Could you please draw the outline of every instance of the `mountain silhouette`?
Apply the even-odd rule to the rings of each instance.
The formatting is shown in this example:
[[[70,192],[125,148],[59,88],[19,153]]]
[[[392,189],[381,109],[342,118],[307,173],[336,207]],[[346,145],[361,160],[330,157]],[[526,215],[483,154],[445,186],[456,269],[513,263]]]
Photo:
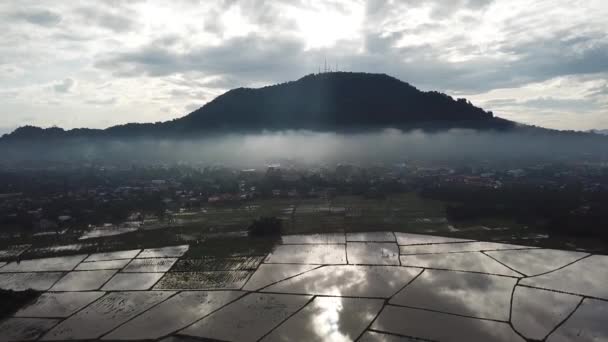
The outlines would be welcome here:
[[[5,141],[32,141],[73,137],[85,138],[122,137],[179,137],[231,132],[246,132],[266,130],[364,131],[388,128],[438,130],[453,128],[469,128],[485,130],[509,130],[516,126],[514,122],[499,118],[464,99],[456,99],[436,91],[424,92],[405,82],[384,74],[339,72],[308,75],[296,81],[254,89],[250,88],[239,88],[228,91],[191,113],[181,118],[166,122],[118,125],[105,129],[79,129],[65,130],[56,127],[44,129],[32,126],[21,127],[1,139]]]
[[[259,129],[299,129],[328,130],[359,129],[420,126],[483,128],[506,128],[511,126],[508,121],[496,118],[491,113],[474,106],[465,99],[455,100],[449,96],[438,92],[422,92],[409,84],[383,74],[333,72],[306,76],[296,81],[257,89],[239,88],[225,93],[201,108],[181,119],[172,123],[181,130],[207,128],[224,130]]]

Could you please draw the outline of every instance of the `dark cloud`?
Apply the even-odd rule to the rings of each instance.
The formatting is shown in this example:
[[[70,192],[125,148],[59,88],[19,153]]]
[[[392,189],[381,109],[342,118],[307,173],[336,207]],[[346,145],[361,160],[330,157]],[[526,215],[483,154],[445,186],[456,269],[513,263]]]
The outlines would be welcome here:
[[[59,41],[74,42],[78,43],[79,42],[84,42],[95,38],[94,36],[86,35],[80,33],[68,31],[64,32],[54,33],[51,37],[56,40]]]
[[[49,10],[45,9],[41,9],[29,8],[31,9],[26,9],[15,12],[10,17],[17,20],[22,20],[32,24],[43,26],[52,26],[56,25],[61,22],[62,19],[61,15]]]
[[[565,39],[563,38],[571,32],[559,31],[550,36],[522,43],[513,43],[503,47],[503,52],[523,57],[519,60],[509,65],[520,75],[528,75],[535,80],[541,80],[557,76],[598,73],[608,71],[608,42],[601,37],[602,33],[590,33]]]
[[[478,11],[486,8],[495,1],[493,0],[451,0],[447,1],[441,0],[394,0],[390,1],[384,0],[371,0],[366,2],[366,15],[368,20],[373,21],[385,21],[390,18],[404,14],[409,9],[427,7],[431,9],[431,18],[436,19],[444,19],[452,16],[461,10]]]
[[[447,75],[455,76],[460,72],[448,64],[443,64],[438,61],[431,46],[393,49],[391,44],[399,37],[395,36],[382,37],[371,35],[366,38],[369,52],[365,54],[351,54],[352,49],[348,42],[344,42],[343,49],[339,46],[323,50],[306,50],[303,42],[293,38],[280,38],[270,39],[253,35],[224,41],[224,45],[194,49],[180,54],[173,49],[155,45],[148,45],[134,51],[113,54],[101,57],[96,66],[102,69],[108,69],[120,76],[131,77],[144,75],[153,76],[165,76],[180,73],[195,72],[210,76],[220,76],[204,85],[223,87],[230,85],[241,86],[254,82],[290,80],[315,71],[326,57],[332,65],[339,62],[342,70],[359,71],[384,72],[399,76],[406,80],[431,82],[445,80]],[[414,62],[403,62],[404,55]]]
[[[516,60],[510,61],[485,55],[480,53],[462,62],[447,62],[443,56],[444,52],[451,49],[463,55],[474,53],[477,48],[469,43],[463,36],[460,41],[454,37],[450,45],[439,48],[435,46],[427,46],[405,49],[387,49],[383,54],[394,61],[387,66],[401,77],[415,75],[414,80],[437,87],[456,90],[481,92],[498,88],[515,87],[534,82],[540,82],[557,77],[575,75],[597,74],[608,72],[608,41],[598,39],[594,33],[567,40],[560,39],[561,32],[557,34],[524,42],[513,41],[502,45],[497,51],[506,56],[516,56]],[[426,72],[426,77],[416,71],[417,66]],[[409,59],[407,63],[399,62],[400,57]]]
[[[292,75],[300,73],[305,70],[293,73],[290,69],[298,70],[298,63],[302,61],[303,42],[293,39],[269,39],[257,36],[249,36],[225,40],[224,45],[194,49],[185,53],[179,53],[170,48],[149,45],[135,51],[113,54],[102,59],[95,65],[99,68],[112,70],[115,74],[125,76],[165,76],[182,72],[200,72],[210,75],[233,75],[233,77],[265,80],[281,78],[281,75]]]
[[[175,34],[171,34],[169,35],[165,35],[159,38],[154,40],[151,44],[152,45],[170,47],[174,46],[180,42],[182,40],[180,36]]]
[[[484,9],[488,7],[494,0],[454,0],[448,1],[435,0],[431,1],[426,1],[432,5],[431,18],[438,19],[443,19],[447,17],[451,17],[453,15],[457,12],[464,9],[466,10],[479,11]]]
[[[363,32],[364,52],[356,43],[343,41],[328,49],[306,49],[305,42],[292,36],[275,33],[271,38],[263,33],[225,40],[218,46],[174,48],[180,37],[174,36],[161,37],[135,50],[100,55],[96,63],[97,68],[113,71],[114,75],[125,77],[146,76],[165,76],[180,73],[196,73],[200,76],[215,76],[216,87],[248,85],[253,82],[271,82],[287,80],[315,71],[325,57],[353,71],[385,72],[424,88],[464,92],[482,92],[497,88],[518,86],[532,82],[539,82],[559,76],[598,73],[608,71],[608,45],[601,32],[558,31],[548,35],[496,42],[492,48],[498,58],[472,43],[469,36],[454,36],[447,32],[445,42],[420,44],[402,47],[404,36],[423,35],[431,31],[443,31],[446,25],[440,21],[422,24],[399,31],[387,31],[378,23],[400,17],[410,8],[429,7],[433,9],[441,8],[443,17],[462,10],[479,11],[486,9],[493,0],[456,0],[448,2],[436,0],[422,1],[402,0],[398,1],[366,1],[365,6],[366,28]],[[253,22],[261,25],[266,31],[281,25],[281,12],[267,1],[221,1],[216,8],[219,12],[238,6]],[[519,27],[507,27],[508,37],[520,37]],[[213,25],[215,16],[200,18],[204,26]],[[448,59],[448,53],[467,57],[457,62]],[[504,56],[515,57],[508,60]]]
[[[402,33],[391,33],[387,34],[377,33],[369,33],[365,35],[365,48],[368,53],[384,53],[387,51],[392,49],[397,41],[402,37]]]
[[[596,73],[608,71],[608,44],[595,41],[593,37],[580,38],[590,40],[576,43],[592,47],[580,49],[570,41],[555,40],[551,37],[520,44],[515,43],[503,47],[503,53],[520,56],[517,60],[510,62],[482,55],[460,62],[445,61],[445,51],[429,44],[420,46],[395,47],[395,43],[400,39],[401,33],[381,34],[368,33],[365,37],[366,53],[352,53],[346,41],[343,49],[339,46],[326,50],[306,50],[303,42],[293,38],[280,38],[270,39],[254,35],[226,40],[223,45],[193,49],[183,53],[159,44],[147,45],[137,50],[103,56],[97,64],[98,68],[111,70],[117,75],[129,77],[142,75],[163,76],[186,72],[199,72],[204,75],[231,77],[232,82],[223,82],[238,85],[246,85],[252,82],[285,80],[315,71],[320,61],[327,57],[332,64],[338,61],[343,70],[381,72],[391,74],[424,88],[481,92],[503,87],[513,87],[532,82],[538,82],[559,76]],[[452,46],[445,47],[468,53],[476,49],[463,37],[453,37]]]
[[[94,25],[116,32],[125,32],[135,28],[134,16],[128,14],[132,14],[131,11],[125,8],[119,8],[112,10],[101,7],[80,7],[75,10],[75,13],[78,14],[87,25]]]

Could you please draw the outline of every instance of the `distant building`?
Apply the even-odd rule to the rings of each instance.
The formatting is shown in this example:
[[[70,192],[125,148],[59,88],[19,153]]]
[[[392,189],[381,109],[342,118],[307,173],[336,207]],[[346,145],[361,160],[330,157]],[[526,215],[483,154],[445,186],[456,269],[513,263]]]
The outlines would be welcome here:
[[[514,177],[521,177],[525,175],[525,171],[522,169],[514,169],[512,170],[507,171],[507,172],[508,175]]]

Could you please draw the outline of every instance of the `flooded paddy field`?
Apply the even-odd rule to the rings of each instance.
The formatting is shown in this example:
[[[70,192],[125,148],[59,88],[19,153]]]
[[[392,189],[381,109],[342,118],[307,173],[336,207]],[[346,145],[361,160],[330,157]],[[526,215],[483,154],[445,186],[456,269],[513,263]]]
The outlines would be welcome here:
[[[536,246],[475,240],[470,238],[389,231],[282,234],[272,239],[237,237],[208,239],[196,244],[168,244],[139,248],[9,261],[0,264],[0,290],[35,288],[34,295],[7,313],[0,321],[0,341],[130,340],[179,341],[203,340],[216,341],[430,341],[602,341],[608,339],[605,319],[608,309],[607,273],[608,255],[544,248]]]
[[[446,216],[446,204],[407,194],[380,199],[345,196],[328,199],[297,199],[281,198],[211,206],[195,211],[181,211],[162,222],[155,221],[128,228],[113,224],[102,227],[73,227],[62,231],[0,237],[0,290],[33,291],[32,302],[20,303],[0,321],[0,341],[127,340],[189,341],[194,340],[259,341],[305,340],[310,341],[412,341],[416,339],[440,341],[483,340],[512,341],[591,341],[608,339],[608,332],[601,322],[608,313],[607,272],[597,272],[608,268],[608,248],[603,241],[563,236],[499,218],[474,222],[451,222]],[[263,216],[281,218],[283,234],[263,237],[249,236],[247,229],[253,220]],[[436,325],[447,327],[437,332]]]
[[[594,239],[569,237],[499,218],[473,222],[451,222],[446,216],[446,203],[421,198],[414,194],[403,194],[380,199],[369,199],[358,196],[340,196],[333,198],[298,199],[282,198],[249,201],[218,205],[211,205],[196,211],[181,211],[162,222],[154,221],[142,224],[136,228],[122,228],[118,225],[88,228],[76,227],[58,232],[18,236],[6,236],[0,239],[0,262],[56,256],[99,253],[185,244],[190,246],[188,253],[194,259],[207,256],[233,256],[264,255],[276,243],[271,239],[251,239],[247,237],[247,228],[255,218],[265,216],[281,218],[284,234],[343,233],[351,234],[354,243],[357,239],[356,232],[399,232],[440,235],[449,237],[572,250],[590,251],[608,253],[608,244]],[[391,237],[376,235],[373,242],[389,242]],[[84,266],[82,270],[108,266],[101,264]]]

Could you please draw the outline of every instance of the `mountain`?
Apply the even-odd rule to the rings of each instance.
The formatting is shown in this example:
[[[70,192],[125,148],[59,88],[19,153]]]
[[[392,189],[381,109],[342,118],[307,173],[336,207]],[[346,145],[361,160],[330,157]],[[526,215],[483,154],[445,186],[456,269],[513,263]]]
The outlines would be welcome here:
[[[608,129],[594,129],[589,131],[591,133],[593,133],[603,135],[608,135]]]
[[[181,130],[205,128],[225,130],[258,129],[294,129],[335,130],[419,126],[502,128],[510,126],[505,120],[494,118],[492,114],[474,106],[465,99],[455,100],[444,94],[436,92],[422,92],[409,84],[383,74],[374,74],[336,72],[305,76],[297,81],[256,89],[239,88],[228,92],[174,123]]]
[[[384,74],[333,72],[305,76],[299,80],[256,89],[242,88],[231,90],[211,101],[199,109],[179,119],[156,123],[119,125],[104,130],[92,129],[75,129],[67,131],[57,127],[45,129],[31,126],[21,127],[10,134],[3,136],[0,141],[41,141],[70,137],[89,138],[122,137],[178,137],[203,135],[226,132],[246,132],[268,130],[362,131],[389,128],[400,128],[404,129],[419,128],[430,130],[450,128],[465,128],[507,130],[516,126],[513,122],[492,116],[493,114],[475,106],[465,99],[455,99],[445,94],[433,91],[423,92],[409,84]]]

